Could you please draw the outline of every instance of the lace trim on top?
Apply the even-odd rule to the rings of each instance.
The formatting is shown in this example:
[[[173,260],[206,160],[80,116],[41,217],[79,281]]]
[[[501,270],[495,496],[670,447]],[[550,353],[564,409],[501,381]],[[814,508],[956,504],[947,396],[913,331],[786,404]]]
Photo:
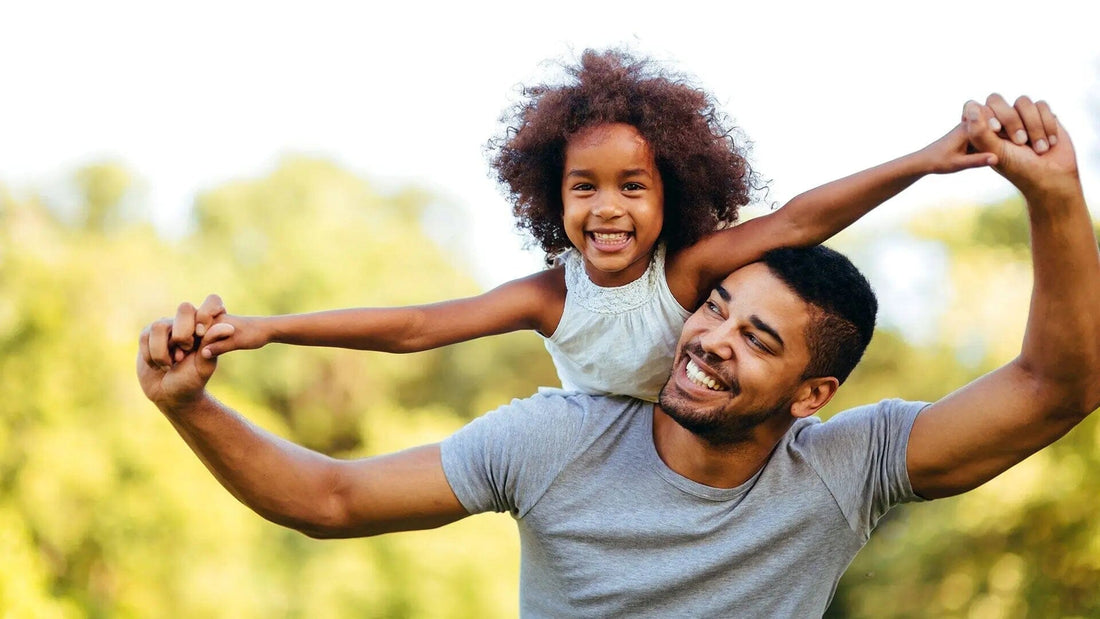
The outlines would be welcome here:
[[[570,298],[586,309],[600,314],[615,314],[634,309],[642,305],[656,293],[664,273],[665,250],[663,245],[658,245],[646,270],[638,279],[618,287],[602,287],[592,282],[585,271],[583,259],[576,249],[570,249],[559,258],[565,267],[566,284]]]

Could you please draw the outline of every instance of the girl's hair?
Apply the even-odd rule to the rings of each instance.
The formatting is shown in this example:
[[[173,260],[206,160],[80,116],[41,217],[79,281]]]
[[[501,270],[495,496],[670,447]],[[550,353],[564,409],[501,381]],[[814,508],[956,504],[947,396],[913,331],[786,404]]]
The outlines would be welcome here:
[[[745,147],[733,141],[735,130],[709,94],[691,85],[686,79],[654,66],[652,62],[621,50],[584,51],[578,66],[565,66],[566,83],[545,83],[522,89],[523,97],[501,117],[506,129],[488,144],[491,165],[512,202],[518,228],[529,231],[550,260],[570,245],[562,223],[561,181],[567,141],[582,129],[596,124],[625,123],[635,127],[651,147],[665,189],[664,224],[660,237],[671,251],[690,245],[708,233],[736,222],[739,208],[748,203],[756,179],[746,159]]]

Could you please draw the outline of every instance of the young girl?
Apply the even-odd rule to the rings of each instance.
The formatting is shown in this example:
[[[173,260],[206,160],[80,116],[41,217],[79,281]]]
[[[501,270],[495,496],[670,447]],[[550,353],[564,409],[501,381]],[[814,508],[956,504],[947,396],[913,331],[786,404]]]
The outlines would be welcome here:
[[[740,207],[747,203],[754,178],[730,127],[708,93],[621,51],[586,51],[565,84],[543,84],[523,90],[526,98],[515,106],[504,136],[494,141],[492,164],[513,202],[518,226],[530,232],[546,254],[550,268],[500,286],[479,296],[416,307],[348,309],[297,315],[246,317],[225,314],[222,307],[200,309],[198,335],[216,321],[234,325],[233,334],[206,346],[201,352],[208,357],[235,350],[258,348],[272,342],[394,352],[420,351],[489,335],[530,328],[543,336],[565,390],[626,395],[653,401],[669,375],[674,348],[684,321],[719,279],[775,247],[819,244],[925,174],[950,172],[987,164],[987,154],[968,154],[966,137],[960,127],[919,151],[802,194],[777,211],[733,227]],[[178,334],[171,345],[190,350],[189,334]]]

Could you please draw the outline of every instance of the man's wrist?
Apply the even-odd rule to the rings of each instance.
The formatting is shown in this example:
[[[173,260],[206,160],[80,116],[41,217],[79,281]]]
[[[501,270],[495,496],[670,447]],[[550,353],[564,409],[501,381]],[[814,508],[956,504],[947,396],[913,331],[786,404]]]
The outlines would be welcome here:
[[[158,403],[158,408],[167,416],[178,418],[193,414],[203,406],[208,398],[206,390],[202,389],[195,393],[184,397],[177,397]]]
[[[1033,202],[1052,205],[1061,204],[1070,204],[1078,200],[1083,200],[1083,190],[1078,173],[1075,172],[1071,174],[1036,178],[1033,182],[1029,179],[1018,179],[1014,184],[1029,202]]]

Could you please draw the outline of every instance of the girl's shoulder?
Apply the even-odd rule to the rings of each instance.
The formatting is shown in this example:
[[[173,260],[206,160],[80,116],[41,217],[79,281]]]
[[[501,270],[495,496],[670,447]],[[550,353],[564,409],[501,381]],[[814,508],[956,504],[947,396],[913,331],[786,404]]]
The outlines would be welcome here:
[[[565,268],[559,265],[551,267],[510,283],[523,299],[534,319],[536,331],[544,335],[552,334],[556,330],[564,309],[567,292]]]

